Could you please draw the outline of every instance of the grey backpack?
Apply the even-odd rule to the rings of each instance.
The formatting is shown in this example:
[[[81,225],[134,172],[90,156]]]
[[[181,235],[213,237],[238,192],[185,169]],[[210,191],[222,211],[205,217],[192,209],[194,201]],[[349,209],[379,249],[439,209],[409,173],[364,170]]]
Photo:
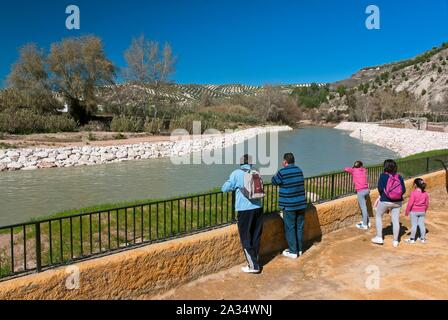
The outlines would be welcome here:
[[[255,170],[243,170],[241,170],[245,172],[244,177],[244,185],[241,190],[245,197],[250,200],[256,200],[261,199],[265,197],[264,187],[262,178],[259,172]]]

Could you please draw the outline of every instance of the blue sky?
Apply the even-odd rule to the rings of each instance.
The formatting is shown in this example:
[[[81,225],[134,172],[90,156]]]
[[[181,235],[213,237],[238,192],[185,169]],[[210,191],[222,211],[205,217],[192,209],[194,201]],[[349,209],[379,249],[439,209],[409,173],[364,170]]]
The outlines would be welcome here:
[[[279,83],[330,82],[348,77],[362,67],[385,63],[411,57],[448,40],[448,0],[407,1],[403,0],[316,0],[312,1],[286,0],[130,0],[123,1],[111,0],[39,0],[3,0],[0,5],[0,80],[4,79],[9,72],[11,64],[17,59],[17,49],[30,41],[48,49],[51,43],[66,37],[93,33],[103,38],[108,56],[117,66],[124,66],[123,52],[129,45],[132,38],[144,33],[148,38],[163,42],[170,42],[178,58],[177,70],[172,79],[179,83],[217,84],[234,83],[256,84]],[[65,28],[65,8],[71,4],[79,5],[81,12],[81,31],[70,31]],[[365,8],[372,3],[381,9],[381,30],[368,30],[365,26]]]

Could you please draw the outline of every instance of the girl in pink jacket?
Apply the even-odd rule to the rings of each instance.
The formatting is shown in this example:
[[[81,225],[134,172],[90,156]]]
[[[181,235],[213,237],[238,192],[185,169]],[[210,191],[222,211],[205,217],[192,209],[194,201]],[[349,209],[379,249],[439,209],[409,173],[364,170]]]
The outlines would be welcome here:
[[[345,168],[345,171],[353,176],[353,180],[357,194],[358,202],[362,212],[363,221],[357,224],[356,226],[358,229],[365,230],[369,229],[370,226],[369,215],[367,207],[367,198],[369,197],[370,191],[368,183],[367,170],[363,165],[362,161],[356,161],[352,168]]]
[[[422,243],[426,243],[426,230],[425,221],[426,213],[428,209],[429,205],[429,194],[425,191],[426,187],[426,184],[423,179],[418,178],[414,182],[414,189],[411,194],[407,207],[406,212],[406,216],[410,216],[411,220],[412,227],[410,239],[405,240],[407,243],[414,244],[416,240],[415,239],[418,227],[421,235],[420,240]]]

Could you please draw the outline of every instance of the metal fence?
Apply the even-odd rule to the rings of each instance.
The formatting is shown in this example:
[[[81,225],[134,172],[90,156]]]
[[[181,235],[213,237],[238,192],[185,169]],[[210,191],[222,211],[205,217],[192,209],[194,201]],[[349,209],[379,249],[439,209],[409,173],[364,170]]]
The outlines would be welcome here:
[[[160,242],[232,224],[236,221],[236,213],[234,209],[235,193],[228,193],[215,192],[137,205],[76,215],[64,216],[38,221],[8,226],[0,227],[0,280],[32,272],[36,272],[86,259],[148,244]],[[342,171],[304,179],[309,204],[319,203],[347,196],[355,193],[352,176]],[[406,178],[442,169],[448,161],[448,155],[399,162],[400,173]],[[278,212],[278,187],[268,184],[265,188],[266,196],[263,200],[264,213]],[[370,188],[376,188],[379,176],[383,170],[382,166],[368,167]]]

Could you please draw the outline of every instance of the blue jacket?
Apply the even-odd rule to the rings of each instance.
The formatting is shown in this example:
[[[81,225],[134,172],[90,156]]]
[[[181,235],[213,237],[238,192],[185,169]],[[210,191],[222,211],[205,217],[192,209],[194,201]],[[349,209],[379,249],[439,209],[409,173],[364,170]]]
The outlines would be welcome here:
[[[245,173],[242,169],[248,170],[252,169],[252,165],[244,165],[240,167],[242,168],[233,172],[230,176],[229,180],[225,182],[222,188],[222,192],[226,193],[227,192],[236,191],[235,210],[239,212],[258,209],[262,208],[261,200],[250,200],[244,196],[241,190],[244,186],[244,177]]]
[[[304,181],[304,176],[302,170],[297,166],[292,164],[280,170],[272,179],[272,184],[280,187],[279,201],[279,205],[280,209],[289,212],[294,211],[303,210],[307,208],[307,202]]]
[[[380,175],[380,176],[378,184],[378,190],[381,196],[380,199],[381,202],[390,202],[395,203],[404,201],[403,197],[399,200],[390,200],[384,193],[385,188],[386,188],[389,177],[389,175],[385,173],[384,173]],[[406,188],[403,177],[401,176],[400,175],[400,180],[402,185],[403,191],[403,196],[406,192]]]

